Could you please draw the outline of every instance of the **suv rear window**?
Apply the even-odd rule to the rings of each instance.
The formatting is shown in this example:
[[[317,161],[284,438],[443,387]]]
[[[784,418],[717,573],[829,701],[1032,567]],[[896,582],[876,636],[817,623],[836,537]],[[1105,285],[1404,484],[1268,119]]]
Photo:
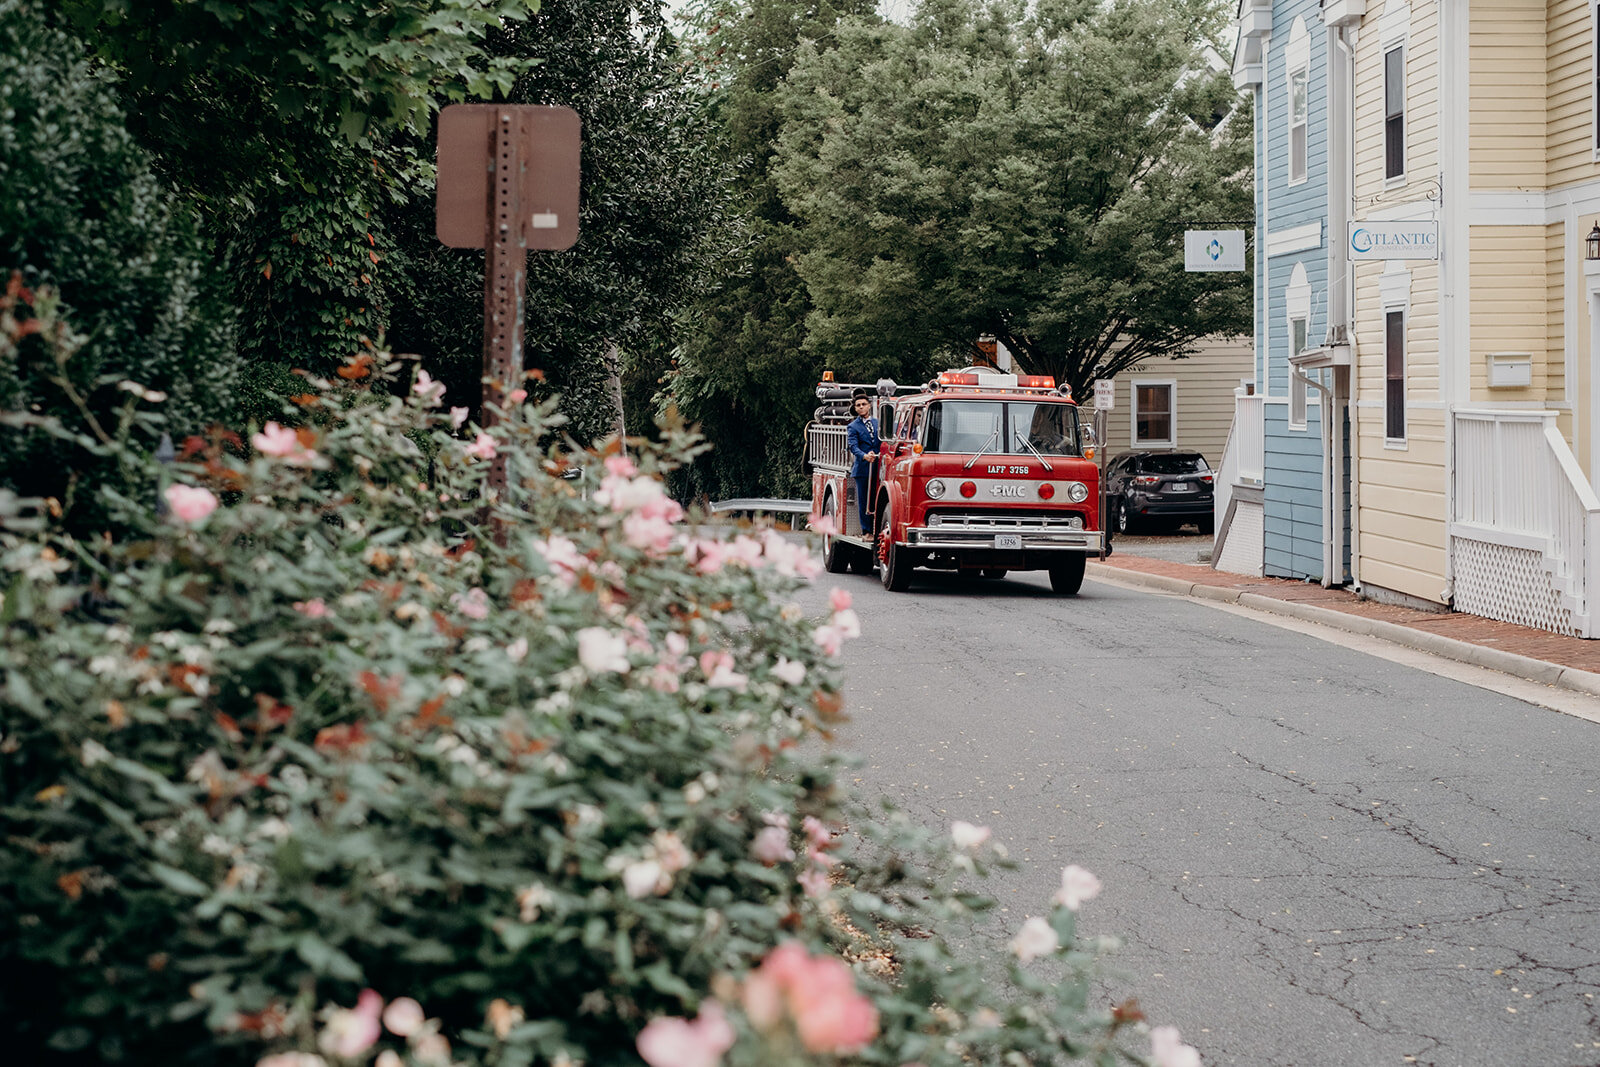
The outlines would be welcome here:
[[[1210,470],[1202,456],[1195,454],[1165,454],[1144,457],[1140,462],[1140,467],[1144,472],[1154,474],[1185,474]]]

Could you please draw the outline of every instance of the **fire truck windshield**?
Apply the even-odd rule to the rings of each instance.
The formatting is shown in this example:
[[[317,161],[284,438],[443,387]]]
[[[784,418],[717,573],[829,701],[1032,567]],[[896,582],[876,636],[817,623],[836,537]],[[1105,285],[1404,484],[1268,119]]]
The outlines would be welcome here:
[[[928,452],[975,453],[989,444],[989,450],[1001,453],[1038,453],[1042,455],[1081,455],[1077,410],[1072,404],[1057,402],[948,399],[932,403],[927,414],[924,447]],[[1003,430],[997,443],[993,441],[997,430]]]

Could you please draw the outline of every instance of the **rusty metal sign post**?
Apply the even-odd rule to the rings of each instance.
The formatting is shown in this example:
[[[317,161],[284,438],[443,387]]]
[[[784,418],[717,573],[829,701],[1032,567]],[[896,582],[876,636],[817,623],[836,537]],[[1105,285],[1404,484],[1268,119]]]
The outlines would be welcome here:
[[[528,250],[558,250],[572,247],[578,236],[581,121],[572,108],[525,105],[461,104],[443,108],[438,121],[436,233],[445,246],[485,249],[483,402],[481,420],[485,428],[497,421],[490,404],[500,408],[523,377],[524,306]],[[495,459],[489,485],[504,490],[506,481],[504,457]]]

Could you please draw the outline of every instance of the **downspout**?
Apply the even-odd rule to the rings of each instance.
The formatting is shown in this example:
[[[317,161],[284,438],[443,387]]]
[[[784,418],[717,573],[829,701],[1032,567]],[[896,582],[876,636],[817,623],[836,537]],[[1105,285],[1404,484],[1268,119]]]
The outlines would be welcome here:
[[[1355,203],[1354,97],[1356,29],[1341,25],[1334,28],[1331,38],[1342,68],[1339,134],[1343,168],[1343,185],[1338,233],[1329,233],[1330,242],[1338,240],[1340,251],[1338,259],[1344,285],[1341,318],[1351,357],[1344,390],[1347,398],[1350,448],[1349,501],[1350,533],[1351,589],[1360,592],[1359,559],[1360,440],[1357,371],[1355,319],[1355,267],[1348,254],[1348,222],[1354,217]],[[1342,580],[1344,571],[1343,474],[1344,450],[1342,446],[1338,452],[1335,492],[1340,506],[1340,520],[1336,525],[1336,564]],[[1339,424],[1342,438],[1346,419],[1340,411]]]

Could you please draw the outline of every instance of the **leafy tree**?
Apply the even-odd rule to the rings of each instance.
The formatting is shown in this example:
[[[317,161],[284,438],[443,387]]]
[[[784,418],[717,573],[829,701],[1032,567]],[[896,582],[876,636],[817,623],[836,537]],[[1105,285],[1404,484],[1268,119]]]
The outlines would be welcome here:
[[[707,110],[724,129],[729,162],[737,167],[737,187],[747,219],[722,283],[698,301],[663,398],[700,425],[715,447],[681,478],[681,492],[721,498],[766,493],[786,495],[806,492],[799,460],[805,422],[814,406],[813,389],[822,368],[821,356],[805,349],[805,319],[812,305],[794,265],[797,246],[793,217],[779,196],[769,172],[781,121],[774,92],[788,73],[801,40],[827,42],[841,16],[869,17],[875,4],[855,0],[707,0],[686,9],[684,64],[707,93]],[[900,367],[873,360],[877,353],[854,353],[833,365],[844,376],[900,372]]]
[[[1250,217],[1250,124],[1226,75],[1208,68],[1201,53],[1219,6],[1197,0],[1042,0],[926,0],[908,27],[852,21],[841,24],[830,48],[805,47],[778,94],[784,118],[774,175],[785,202],[798,219],[796,267],[815,305],[807,320],[807,348],[830,358],[865,352],[971,354],[980,335],[997,336],[1028,372],[1050,374],[1084,392],[1091,381],[1152,358],[1185,355],[1199,337],[1249,328],[1249,275],[1184,273],[1181,234],[1188,227]]]
[[[153,171],[151,160],[126,132],[115,89],[106,73],[94,71],[77,43],[45,16],[40,5],[22,0],[0,0],[0,214],[0,273],[17,272],[1,305],[18,324],[18,341],[0,353],[0,408],[30,418],[56,415],[80,433],[107,432],[126,394],[107,383],[125,377],[168,395],[159,424],[177,437],[199,431],[224,412],[238,369],[231,338],[233,316],[224,305],[191,212],[172,202],[171,192]],[[77,445],[15,424],[0,436],[0,484],[25,496],[55,497],[72,512],[68,522],[80,533],[97,530],[105,518],[90,493],[75,493],[78,482],[107,482],[124,493],[137,492],[107,463],[90,458]],[[64,303],[75,333],[71,345],[53,346],[39,331],[52,314],[34,302],[41,285]]]
[[[247,5],[154,0],[61,0],[85,47],[115,73],[135,137],[155,156],[158,169],[200,214],[213,248],[213,270],[230,284],[240,315],[239,347],[247,366],[239,395],[243,414],[260,418],[276,413],[284,396],[301,391],[292,367],[328,375],[368,337],[378,337],[389,326],[406,264],[385,225],[385,210],[431,196],[431,150],[425,146],[433,115],[442,102],[485,97],[509,89],[527,60],[485,50],[488,33],[527,17],[538,0],[257,0]]]

